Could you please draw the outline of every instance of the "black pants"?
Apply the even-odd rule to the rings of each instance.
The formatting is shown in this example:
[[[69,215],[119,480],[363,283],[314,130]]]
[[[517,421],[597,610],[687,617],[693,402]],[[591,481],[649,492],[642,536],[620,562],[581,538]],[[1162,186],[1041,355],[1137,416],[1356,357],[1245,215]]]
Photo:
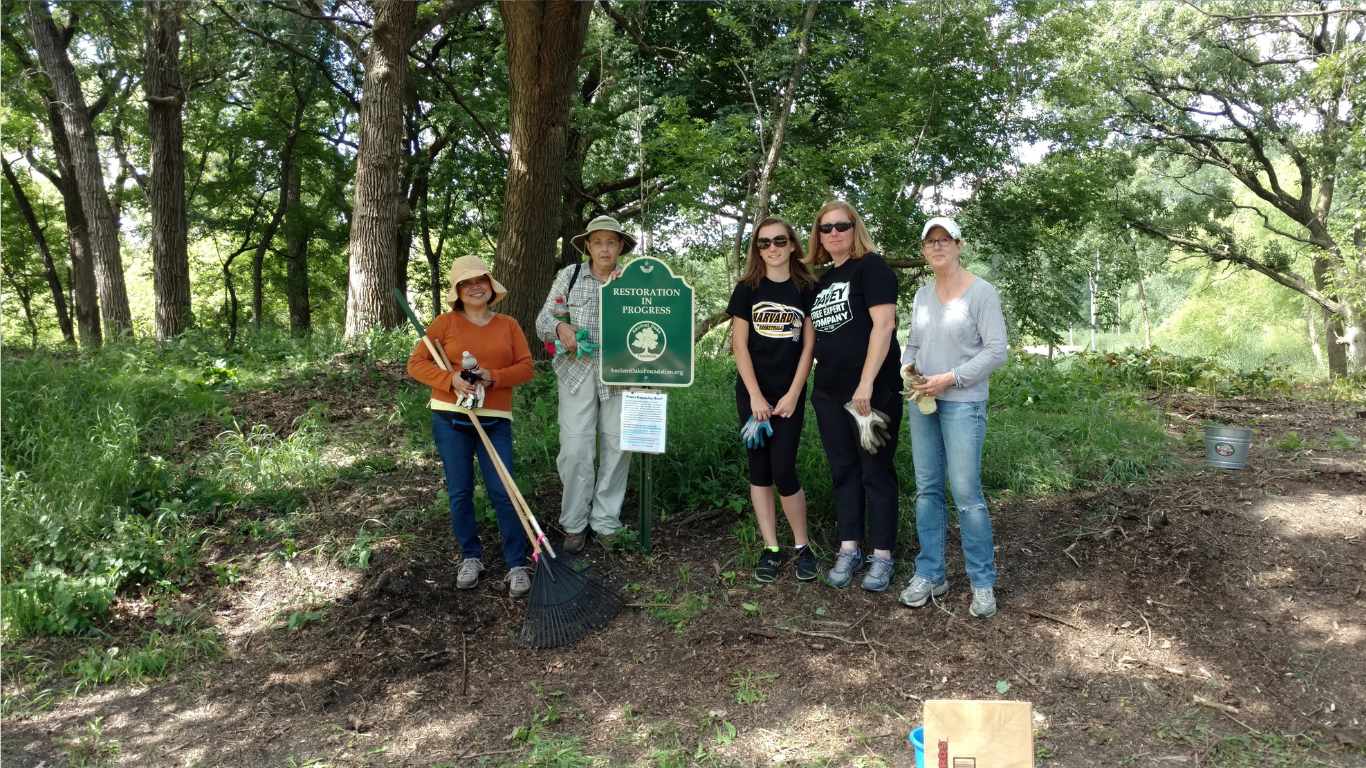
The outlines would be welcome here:
[[[831,471],[839,540],[858,541],[866,549],[894,550],[898,525],[898,484],[894,461],[900,430],[903,403],[900,393],[894,390],[879,393],[876,388],[870,403],[887,416],[888,441],[876,454],[868,454],[859,444],[858,429],[853,417],[844,409],[844,404],[818,390],[813,391],[812,400],[823,445]]]
[[[802,490],[796,469],[797,455],[805,412],[805,390],[803,387],[792,416],[787,418],[771,416],[769,422],[773,429],[773,434],[761,448],[747,450],[750,484],[761,487],[776,486],[780,496],[791,496]],[[737,411],[741,428],[752,415],[748,391],[741,386],[736,387]],[[770,405],[776,405],[779,398],[769,398]]]

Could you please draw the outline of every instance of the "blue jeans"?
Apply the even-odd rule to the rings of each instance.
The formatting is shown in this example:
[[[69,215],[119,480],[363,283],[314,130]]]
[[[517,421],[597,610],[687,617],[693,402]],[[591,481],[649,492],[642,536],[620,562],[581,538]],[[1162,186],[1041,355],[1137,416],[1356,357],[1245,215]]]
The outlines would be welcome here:
[[[915,507],[917,532],[920,548],[916,561],[916,574],[935,584],[945,581],[945,547],[948,524],[945,491],[946,477],[956,505],[967,574],[973,587],[993,587],[996,579],[991,521],[981,485],[981,459],[987,424],[987,401],[955,402],[940,399],[936,413],[924,416],[914,404],[908,404],[908,418],[917,491]]]
[[[450,516],[453,533],[465,558],[482,559],[482,546],[477,533],[473,499],[474,489],[473,460],[477,454],[487,494],[495,512],[502,539],[502,548],[507,567],[526,566],[529,560],[530,545],[508,494],[479,436],[466,414],[433,410],[432,415],[432,430],[435,443],[443,464],[446,487],[450,501]],[[479,421],[510,474],[513,469],[512,433],[510,419],[485,417]]]

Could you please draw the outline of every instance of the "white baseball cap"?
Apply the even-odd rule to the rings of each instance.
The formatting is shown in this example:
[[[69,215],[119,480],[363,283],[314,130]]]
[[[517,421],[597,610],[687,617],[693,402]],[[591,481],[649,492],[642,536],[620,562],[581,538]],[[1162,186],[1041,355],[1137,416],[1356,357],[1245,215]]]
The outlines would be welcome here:
[[[925,224],[922,230],[921,239],[924,240],[932,229],[936,227],[941,227],[955,240],[961,240],[961,231],[959,226],[954,219],[947,217],[935,217],[928,220]]]

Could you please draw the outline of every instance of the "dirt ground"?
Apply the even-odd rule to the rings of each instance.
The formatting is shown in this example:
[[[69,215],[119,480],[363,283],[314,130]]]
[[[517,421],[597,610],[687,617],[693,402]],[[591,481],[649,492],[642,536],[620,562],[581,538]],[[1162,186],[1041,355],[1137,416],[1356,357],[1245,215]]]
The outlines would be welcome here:
[[[427,514],[416,538],[378,538],[370,568],[359,572],[327,559],[225,549],[214,556],[242,564],[244,578],[227,588],[208,580],[185,599],[208,607],[227,645],[225,655],[145,686],[104,687],[4,721],[0,757],[5,767],[77,765],[76,746],[95,720],[107,763],[130,766],[586,765],[719,765],[914,765],[906,739],[928,698],[1012,698],[1034,703],[1036,764],[1050,766],[1366,766],[1366,459],[1366,410],[1343,404],[1178,398],[1156,399],[1177,438],[1183,465],[1148,485],[995,505],[1001,613],[989,622],[972,618],[956,539],[950,540],[950,591],[941,605],[908,610],[894,596],[797,583],[789,571],[775,584],[759,588],[739,566],[729,513],[681,525],[667,520],[656,529],[653,555],[590,548],[595,573],[622,590],[629,605],[610,625],[566,649],[528,651],[517,640],[527,604],[507,598],[495,563],[479,589],[457,592],[441,516]],[[332,487],[311,509],[324,522],[335,509],[339,530],[407,508],[429,507],[439,481],[431,466],[399,465],[377,485]],[[1208,417],[1257,429],[1247,470],[1209,469],[1196,429]],[[317,610],[316,619],[293,632],[280,617],[301,606]],[[550,482],[532,492],[533,509],[555,509],[555,489]],[[275,403],[278,418],[307,403]],[[909,558],[898,565],[897,589],[909,574]]]

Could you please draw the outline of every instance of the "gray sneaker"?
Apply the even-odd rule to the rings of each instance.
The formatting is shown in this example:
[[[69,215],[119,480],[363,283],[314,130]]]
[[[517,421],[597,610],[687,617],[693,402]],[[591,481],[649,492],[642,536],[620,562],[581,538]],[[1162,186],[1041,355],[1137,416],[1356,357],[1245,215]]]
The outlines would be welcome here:
[[[484,568],[482,561],[476,558],[465,558],[460,563],[457,574],[456,586],[460,589],[471,589],[475,587]]]
[[[851,583],[854,573],[862,566],[863,558],[861,551],[857,550],[853,552],[840,551],[837,555],[834,567],[827,573],[827,580],[830,585],[837,588],[845,588]]]
[[[906,606],[914,608],[924,607],[932,597],[940,597],[948,591],[948,584],[946,580],[937,584],[933,584],[923,577],[917,574],[910,581],[899,597],[899,601]]]
[[[505,578],[508,585],[510,598],[519,598],[524,596],[531,590],[531,579],[530,568],[525,566],[510,568]]]
[[[973,595],[969,610],[970,614],[979,618],[989,618],[997,614],[997,608],[993,587],[973,587],[972,591]]]
[[[868,556],[869,568],[862,582],[862,589],[873,592],[883,592],[889,587],[894,570],[894,561],[890,558],[886,558],[875,555]]]

